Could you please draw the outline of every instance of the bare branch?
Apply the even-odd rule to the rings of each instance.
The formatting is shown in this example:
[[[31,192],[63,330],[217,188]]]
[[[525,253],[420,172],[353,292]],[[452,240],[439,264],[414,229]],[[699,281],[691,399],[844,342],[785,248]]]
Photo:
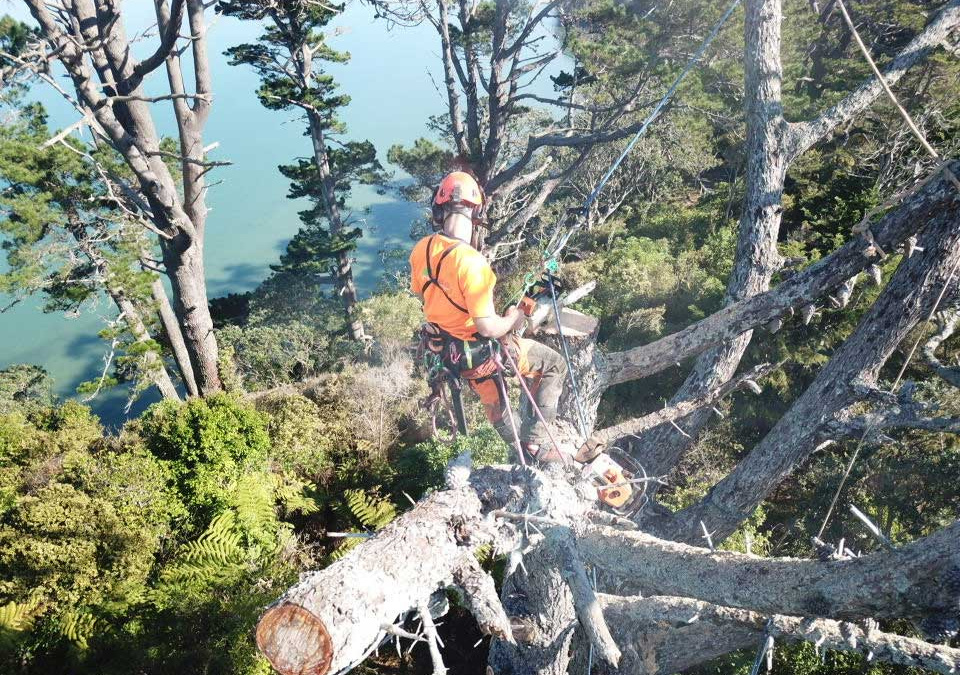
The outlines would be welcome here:
[[[883,91],[883,86],[879,79],[873,77],[863,83],[844,99],[811,121],[790,125],[789,145],[791,157],[797,157],[811,147],[836,127],[851,119],[869,106]],[[896,84],[913,65],[923,60],[940,45],[960,26],[960,0],[954,0],[945,6],[930,24],[906,46],[887,68],[884,74],[884,80],[889,85]]]
[[[134,65],[132,75],[125,82],[126,87],[131,91],[137,88],[146,76],[164,63],[173,49],[179,36],[180,27],[182,22],[185,4],[185,0],[174,0],[170,11],[170,18],[161,29],[161,41],[156,50],[150,56]]]
[[[833,253],[779,284],[776,288],[729,305],[710,316],[678,332],[637,348],[608,354],[606,364],[606,386],[650,375],[663,370],[682,360],[787,313],[790,308],[798,309],[810,304],[870,264],[875,252],[871,253],[871,244],[860,237],[849,242]],[[874,239],[886,250],[892,250],[904,242],[917,228],[945,218],[954,222],[960,217],[960,204],[951,185],[941,176],[909,199],[873,227]]]
[[[960,650],[890,633],[881,632],[870,621],[863,626],[852,623],[775,614],[771,616],[679,597],[657,596],[644,598],[600,595],[600,602],[609,621],[619,626],[631,637],[639,652],[629,653],[639,670],[643,658],[650,658],[657,645],[657,640],[649,640],[647,631],[666,630],[710,635],[710,629],[729,634],[732,640],[720,642],[734,647],[742,643],[743,635],[736,627],[750,628],[755,642],[767,636],[790,641],[804,641],[812,643],[819,649],[854,652],[866,655],[868,659],[921,668],[948,675],[953,674],[960,663]],[[688,653],[696,655],[699,642],[690,645]],[[626,669],[633,671],[632,663],[623,663]],[[706,650],[707,656],[716,656]]]
[[[938,332],[926,341],[923,350],[924,356],[929,366],[942,378],[953,386],[960,388],[960,367],[951,367],[943,364],[936,355],[937,349],[953,335],[960,323],[960,309],[949,309],[937,314]]]
[[[714,406],[717,402],[737,390],[745,387],[756,380],[761,379],[780,366],[767,363],[758,365],[746,372],[718,386],[712,388],[696,398],[689,399],[638,418],[627,420],[616,425],[595,431],[587,442],[589,446],[608,445],[623,437],[636,434],[664,423],[681,419],[695,410]]]

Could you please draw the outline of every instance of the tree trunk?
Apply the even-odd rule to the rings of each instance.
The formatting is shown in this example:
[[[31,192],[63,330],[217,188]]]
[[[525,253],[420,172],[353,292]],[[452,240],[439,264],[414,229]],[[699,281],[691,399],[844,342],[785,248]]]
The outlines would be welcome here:
[[[746,160],[746,192],[743,205],[734,267],[727,289],[727,304],[767,291],[773,275],[779,267],[779,256],[776,245],[783,211],[782,197],[789,155],[784,146],[787,124],[783,117],[781,97],[782,69],[780,58],[780,24],[782,16],[781,0],[749,0],[746,4],[745,36]],[[661,425],[643,434],[634,446],[634,454],[650,474],[661,474],[670,470],[698,437],[710,418],[711,410],[706,407],[675,423]],[[671,406],[696,399],[725,383],[734,375],[751,340],[752,332],[747,330],[729,342],[711,348],[699,356],[692,371],[670,402]]]
[[[329,220],[331,236],[343,234],[344,226],[335,190],[335,182],[332,175],[321,121],[314,112],[308,112],[309,123],[314,153],[314,162],[320,180],[323,203]],[[357,293],[353,278],[351,258],[348,251],[341,251],[337,255],[334,273],[335,286],[343,304],[346,321],[350,337],[359,341],[366,337],[358,306]]]
[[[201,247],[195,243],[189,244],[185,251],[177,250],[177,242],[162,241],[164,264],[173,289],[173,306],[196,379],[196,389],[202,397],[222,390],[218,365],[218,350],[207,298]]]
[[[160,278],[156,278],[151,285],[151,294],[156,304],[161,323],[178,367],[178,371],[186,389],[188,396],[198,396],[199,392],[189,354],[181,329],[162,282]]]
[[[496,675],[528,673],[561,675],[568,672],[571,636],[578,624],[591,646],[599,672],[674,672],[758,641],[770,616],[769,633],[788,639],[821,640],[832,649],[871,649],[878,658],[940,670],[955,665],[957,650],[818,617],[921,617],[953,612],[960,593],[960,523],[895,551],[836,561],[775,559],[704,549],[663,540],[621,526],[622,519],[594,510],[595,491],[554,469],[544,472],[516,467],[490,467],[469,471],[469,456],[460,456],[447,469],[448,488],[431,495],[328,568],[307,575],[264,613],[256,630],[258,646],[281,674],[341,672],[358,664],[384,640],[394,636],[424,639],[401,629],[408,612],[426,606],[426,598],[448,587],[458,591],[484,631],[506,641],[491,645],[488,670]],[[509,559],[500,605],[491,580],[477,565],[472,549],[485,544]],[[590,588],[583,562],[595,568],[603,591],[658,593],[670,596],[653,598],[599,596]],[[434,672],[443,672],[443,665],[435,659]]]
[[[149,377],[158,389],[163,397],[179,401],[180,397],[160,355],[155,350],[147,350],[143,356],[150,374]],[[137,342],[144,343],[151,339],[137,307],[121,293],[110,289],[109,294],[122,313],[127,325]]]

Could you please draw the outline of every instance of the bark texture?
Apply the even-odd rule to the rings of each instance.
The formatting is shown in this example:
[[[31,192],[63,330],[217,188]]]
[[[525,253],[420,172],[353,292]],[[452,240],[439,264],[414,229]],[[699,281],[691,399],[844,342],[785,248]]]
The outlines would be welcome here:
[[[704,653],[716,657],[737,649],[758,645],[768,637],[789,642],[806,641],[815,644],[819,649],[853,652],[865,655],[868,659],[921,668],[946,675],[951,675],[960,664],[960,650],[880,631],[872,624],[861,625],[845,622],[778,615],[771,616],[714,605],[685,598],[658,596],[644,598],[602,595],[600,599],[608,622],[621,628],[626,640],[623,670],[650,674],[678,672],[698,663]],[[601,672],[616,672],[601,668]]]
[[[203,237],[207,210],[204,203],[206,164],[203,155],[202,133],[212,102],[202,0],[178,0],[171,6],[159,0],[156,4],[161,43],[154,54],[142,61],[134,61],[119,6],[105,1],[77,0],[68,11],[74,20],[61,23],[45,2],[27,0],[28,8],[39,25],[42,38],[67,71],[77,95],[78,107],[93,131],[120,154],[135,177],[146,204],[147,215],[159,237],[164,262],[174,294],[173,306],[193,368],[198,389],[203,395],[221,390],[217,364],[217,347],[207,301],[203,262]],[[165,161],[147,98],[141,85],[146,74],[166,64],[171,99],[180,138],[180,152],[173,157],[181,161],[182,196]],[[185,11],[188,19],[196,93],[186,94],[176,45]]]
[[[956,217],[955,207],[930,219],[919,238],[919,250],[903,260],[880,296],[853,333],[835,353],[814,381],[768,434],[731,473],[713,487],[703,501],[678,513],[674,521],[658,532],[674,539],[694,542],[699,536],[701,520],[716,534],[716,541],[721,541],[735,531],[772,490],[814,451],[818,430],[838,413],[859,399],[863,387],[878,387],[881,368],[909,332],[930,313],[960,261],[960,221]],[[955,192],[952,196],[954,205],[960,198]]]
[[[960,595],[960,521],[932,535],[895,550],[881,552],[854,559],[826,561],[783,558],[772,559],[724,551],[716,551],[660,539],[642,532],[624,532],[608,527],[590,527],[580,536],[580,550],[586,562],[598,568],[598,586],[606,592],[625,595],[646,594],[681,596],[762,613],[842,619],[915,617],[954,611]]]

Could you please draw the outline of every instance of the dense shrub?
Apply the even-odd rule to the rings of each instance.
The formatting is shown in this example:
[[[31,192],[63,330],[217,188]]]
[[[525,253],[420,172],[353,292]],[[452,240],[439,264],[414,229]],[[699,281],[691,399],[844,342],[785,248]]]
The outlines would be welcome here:
[[[0,370],[0,414],[52,405],[54,400],[52,379],[43,368],[33,365],[19,364]]]
[[[312,482],[323,482],[328,479],[333,469],[332,460],[338,444],[348,441],[350,430],[346,412],[341,406],[329,405],[323,406],[300,394],[293,391],[272,393],[256,399],[257,409],[267,414],[269,420],[267,427],[270,440],[269,457],[280,469]]]
[[[497,433],[488,423],[471,430],[470,436],[460,436],[452,443],[445,443],[432,439],[400,450],[395,458],[396,477],[390,489],[400,498],[404,492],[418,499],[428,490],[441,487],[444,483],[444,471],[449,461],[466,450],[470,450],[474,466],[506,463],[510,450]]]
[[[15,642],[28,650],[39,641],[54,647],[71,643],[84,648],[101,624],[109,625],[142,601],[156,556],[171,533],[172,524],[184,509],[168,486],[171,477],[162,462],[140,448],[119,448],[103,440],[100,425],[85,407],[70,403],[34,416],[29,420],[20,414],[0,416],[0,606],[10,603],[23,609],[24,620],[9,628],[32,629]],[[13,647],[3,652],[9,659],[24,654]]]
[[[228,496],[243,475],[265,465],[269,446],[266,418],[233,395],[222,394],[204,398],[194,398],[185,403],[166,401],[156,404],[146,411],[137,423],[144,443],[159,459],[167,460],[184,500],[201,520],[208,519],[228,502]]]

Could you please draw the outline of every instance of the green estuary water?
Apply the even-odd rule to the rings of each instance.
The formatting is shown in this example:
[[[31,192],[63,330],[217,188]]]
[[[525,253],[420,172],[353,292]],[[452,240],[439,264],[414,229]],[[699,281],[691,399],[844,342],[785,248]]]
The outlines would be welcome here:
[[[257,38],[258,25],[219,16],[209,31],[215,99],[204,142],[220,144],[211,156],[234,164],[214,170],[209,179],[218,184],[208,192],[209,215],[205,254],[210,297],[253,289],[269,272],[268,265],[274,262],[300,224],[296,213],[306,205],[286,198],[288,183],[277,171],[277,166],[309,153],[309,142],[295,113],[265,110],[254,95],[259,81],[249,68],[229,66],[222,53],[228,47]],[[347,138],[372,140],[385,164],[387,147],[427,135],[426,118],[443,110],[444,100],[434,84],[440,81],[437,36],[430,25],[390,30],[382,20],[375,21],[369,7],[356,3],[331,25],[330,45],[353,56],[348,64],[330,64],[327,69],[352,100],[342,116],[348,127]],[[29,298],[0,316],[0,368],[15,363],[41,364],[55,379],[58,395],[73,396],[77,385],[100,374],[107,345],[96,334],[116,312],[106,301],[75,318],[41,312],[41,298]],[[422,214],[422,205],[407,203],[390,194],[380,195],[373,188],[357,187],[349,204],[356,218],[363,220],[365,233],[357,252],[356,275],[363,293],[374,289],[383,269],[378,252],[386,248],[409,244],[410,223]],[[75,122],[78,114],[51,89],[39,83],[32,94],[48,108],[51,127],[61,128]],[[118,425],[124,418],[125,391],[103,393],[90,403],[109,425]],[[129,0],[124,5],[129,33],[144,29],[152,23],[152,2]],[[162,134],[175,135],[172,113],[161,104],[155,104],[155,116]],[[28,21],[28,12],[18,3],[0,1],[0,11]],[[148,87],[161,94],[165,79],[162,69],[154,74]],[[148,395],[133,408],[131,415],[153,400]],[[10,299],[0,297],[0,306],[6,306]]]

